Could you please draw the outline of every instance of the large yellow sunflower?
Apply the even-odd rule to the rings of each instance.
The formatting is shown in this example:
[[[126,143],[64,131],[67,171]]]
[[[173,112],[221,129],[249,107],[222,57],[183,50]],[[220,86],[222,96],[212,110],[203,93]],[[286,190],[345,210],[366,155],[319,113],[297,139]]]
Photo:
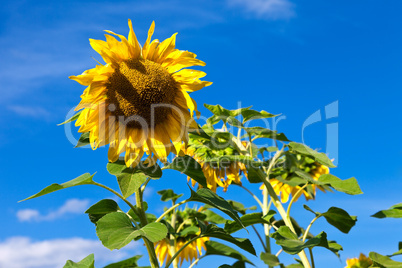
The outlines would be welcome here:
[[[124,151],[126,166],[136,166],[145,153],[148,157],[148,162],[153,163],[159,159],[164,162],[170,152],[177,154],[182,144],[188,140],[187,133],[190,128],[197,128],[193,118],[193,112],[197,110],[196,103],[188,94],[211,84],[211,82],[199,80],[207,74],[197,70],[183,69],[192,66],[204,66],[205,63],[197,59],[194,53],[175,49],[176,34],[162,42],[156,40],[150,41],[154,31],[154,21],[148,32],[148,38],[142,48],[138,42],[133,30],[131,20],[128,23],[130,30],[127,37],[106,30],[106,41],[89,39],[93,49],[100,54],[105,62],[77,76],[71,76],[70,78],[87,87],[81,97],[81,101],[76,108],[77,111],[82,109],[76,123],[81,133],[88,132],[92,150],[104,145],[110,144],[108,155],[109,161],[115,162]],[[114,36],[120,37],[119,42]]]
[[[371,259],[366,256],[362,253],[361,252],[359,258],[355,258],[347,259],[346,262],[347,266],[344,267],[346,268],[367,268],[371,265],[373,264]]]
[[[210,240],[208,237],[202,237],[192,242],[188,245],[179,253],[178,258],[178,262],[181,267],[184,260],[191,262],[197,258],[202,255],[202,249],[206,250],[205,242]],[[163,266],[164,262],[168,262],[172,257],[173,255],[170,250],[169,242],[166,238],[156,243],[155,251],[157,255],[158,261],[160,262],[160,266]],[[175,250],[178,251],[187,241],[183,238],[179,238],[176,243]]]
[[[274,178],[269,180],[276,194],[281,197],[281,202],[284,203],[288,202],[290,195],[295,196],[301,188],[299,185],[294,187],[284,183]],[[323,174],[329,174],[329,168],[325,166],[315,162],[314,164],[315,168],[310,170],[309,174],[312,176],[314,180],[318,180],[319,177]],[[319,186],[313,184],[309,186],[312,187],[312,191],[314,195],[312,195],[304,188],[295,198],[295,202],[302,194],[305,196],[306,200],[310,200],[315,198],[315,193],[317,188],[325,193],[325,189]],[[265,188],[263,183],[260,188],[261,190]]]

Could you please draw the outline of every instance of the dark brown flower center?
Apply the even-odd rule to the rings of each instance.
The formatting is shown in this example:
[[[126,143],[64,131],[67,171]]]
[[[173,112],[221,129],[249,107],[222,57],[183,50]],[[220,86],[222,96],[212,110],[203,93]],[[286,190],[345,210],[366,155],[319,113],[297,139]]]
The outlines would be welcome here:
[[[123,61],[108,80],[106,85],[107,91],[107,100],[110,112],[120,120],[124,118],[124,124],[130,127],[137,128],[152,127],[165,121],[168,115],[171,111],[170,107],[176,95],[177,87],[175,80],[172,77],[161,65],[152,61],[141,59]]]

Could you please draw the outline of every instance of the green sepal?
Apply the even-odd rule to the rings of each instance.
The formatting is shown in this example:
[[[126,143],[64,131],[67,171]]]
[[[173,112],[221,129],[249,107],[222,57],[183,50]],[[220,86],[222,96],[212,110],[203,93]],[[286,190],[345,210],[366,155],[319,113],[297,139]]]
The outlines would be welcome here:
[[[90,132],[86,132],[82,133],[78,141],[76,146],[74,147],[77,148],[82,147],[88,145],[90,145]]]
[[[63,122],[57,125],[58,126],[63,125],[67,123],[69,123],[73,121],[77,120],[80,115],[82,111],[83,110],[80,110],[71,117]]]

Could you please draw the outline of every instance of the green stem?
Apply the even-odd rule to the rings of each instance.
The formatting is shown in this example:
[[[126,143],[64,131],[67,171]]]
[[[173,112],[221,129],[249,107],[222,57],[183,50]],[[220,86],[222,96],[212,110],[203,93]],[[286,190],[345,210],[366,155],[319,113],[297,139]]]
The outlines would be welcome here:
[[[245,187],[241,185],[235,184],[232,185],[236,185],[240,187],[249,193],[257,202],[262,210],[264,209],[264,205],[263,204],[257,196],[253,194],[250,190]]]
[[[269,249],[268,250],[262,238],[257,230],[254,225],[251,225],[251,226],[255,232],[259,239],[263,247],[265,252],[271,251]]]
[[[302,239],[303,243],[305,241],[308,235],[309,231],[311,228],[314,222],[320,217],[322,216],[320,215],[318,216],[316,216],[310,223],[306,229]]]
[[[176,253],[166,264],[165,268],[167,268],[172,264],[173,260],[177,258],[177,257],[184,248],[197,239],[201,237],[199,236],[197,236],[193,238],[184,244]]]
[[[188,202],[189,202],[189,200],[185,200],[183,201],[182,201],[176,204],[165,211],[155,222],[159,222],[160,221],[168,214],[173,210],[179,206]]]
[[[140,220],[141,226],[145,227],[148,223],[143,205],[142,194],[142,193],[141,189],[137,189],[136,194],[136,205],[138,212]],[[154,244],[149,240],[145,237],[143,237],[144,242],[147,249],[150,261],[151,267],[154,268],[159,268],[159,263],[156,256]]]
[[[270,195],[274,205],[278,211],[284,221],[285,225],[294,233],[296,234],[295,230],[292,223],[285,210],[281,202],[275,192],[270,182],[269,181],[269,175],[277,160],[281,156],[284,149],[284,146],[282,149],[275,154],[270,163],[267,170],[265,170],[265,174],[260,170],[259,169],[257,173],[264,184],[265,185],[269,195]],[[311,266],[306,255],[304,251],[299,252],[298,254],[305,268],[311,268]]]
[[[293,204],[298,197],[298,196],[304,189],[305,188],[308,186],[308,183],[306,184],[297,191],[295,195],[293,195],[291,200],[288,206],[287,213],[287,217],[290,218],[290,211]]]
[[[266,246],[265,248],[265,252],[271,254],[270,235],[269,237],[270,231],[269,225],[265,223],[264,225],[263,223],[265,238],[265,242]],[[268,192],[266,188],[264,186],[263,193],[263,213],[264,217],[268,212],[269,210],[268,201]],[[269,265],[268,265],[269,268],[273,267]]]
[[[310,255],[311,262],[312,264],[312,268],[315,268],[314,257],[313,258],[312,248],[308,248]]]
[[[109,187],[102,184],[96,183],[98,182],[93,182],[94,185],[98,186],[107,190],[111,192],[117,196],[125,202],[138,217],[140,217],[140,216],[137,211],[137,210],[134,205],[133,205],[125,198],[117,192]],[[132,221],[137,228],[138,230],[139,228],[135,221]]]
[[[170,248],[171,254],[172,256],[176,254],[176,241],[175,237],[171,234],[170,237]],[[176,220],[177,216],[176,209],[173,209],[173,211],[171,221],[171,225],[174,231],[176,228]],[[173,266],[174,268],[178,268],[178,262],[177,258],[173,260]],[[176,206],[175,205],[175,201],[173,198],[172,203],[172,207]],[[177,230],[176,232],[178,232]]]
[[[198,258],[192,263],[191,264],[188,268],[193,268],[200,260],[206,256],[207,255],[202,255],[204,256],[201,256]]]

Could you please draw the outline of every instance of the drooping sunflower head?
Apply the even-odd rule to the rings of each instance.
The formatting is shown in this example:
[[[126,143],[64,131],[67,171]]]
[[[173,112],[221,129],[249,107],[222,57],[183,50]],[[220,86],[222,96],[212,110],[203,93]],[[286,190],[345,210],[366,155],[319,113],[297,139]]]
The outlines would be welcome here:
[[[177,210],[175,218],[176,219],[175,226],[176,235],[174,240],[169,239],[170,235],[155,244],[155,250],[160,266],[169,261],[175,253],[189,241],[201,233],[193,226],[197,227],[197,220],[204,220],[205,225],[209,223],[205,221],[206,214],[203,214],[204,207],[197,209],[192,209],[187,207],[183,210]],[[181,266],[184,260],[191,262],[203,255],[202,250],[206,250],[205,242],[209,241],[209,237],[201,237],[187,245],[178,255],[178,264]],[[166,216],[166,220],[170,222],[172,215],[170,214]],[[185,233],[185,235],[180,235],[180,233]]]
[[[218,151],[206,148],[203,144],[196,140],[193,140],[190,135],[190,139],[187,148],[183,148],[182,151],[186,154],[193,157],[201,166],[206,179],[208,188],[216,193],[217,187],[222,187],[225,192],[232,183],[241,185],[241,173],[247,176],[246,167],[242,162],[231,159],[229,156],[234,156],[238,155],[236,151],[229,147],[224,150],[220,150]],[[197,183],[189,177],[188,178],[189,182],[191,180],[193,187]],[[221,159],[221,161],[210,161],[207,159],[215,159]],[[228,159],[224,157],[228,155]]]
[[[206,75],[203,71],[184,69],[191,66],[204,66],[205,63],[197,59],[195,54],[187,51],[182,51],[175,48],[176,34],[162,42],[156,40],[150,41],[154,31],[154,22],[150,27],[147,40],[142,48],[138,42],[133,30],[131,21],[129,19],[129,30],[128,38],[106,30],[106,41],[89,39],[93,49],[101,55],[106,64],[100,64],[78,76],[69,77],[87,87],[81,97],[81,101],[75,110],[81,110],[76,123],[81,133],[89,132],[90,143],[93,149],[110,143],[108,157],[110,162],[115,162],[124,152],[126,165],[135,167],[145,154],[149,154],[148,161],[152,163],[159,159],[166,162],[166,156],[172,153],[176,154],[188,139],[187,130],[198,127],[193,118],[194,111],[198,113],[195,101],[188,94],[211,84],[211,82],[199,80]]]
[[[371,259],[366,256],[362,253],[361,252],[359,258],[355,258],[347,259],[346,262],[347,266],[344,267],[346,268],[367,268],[371,265],[373,264]]]
[[[294,196],[296,202],[301,195],[305,196],[306,200],[310,200],[315,199],[316,193],[317,188],[325,193],[326,188],[313,184],[311,184],[304,188],[300,186],[292,186],[282,182],[293,177],[298,177],[299,175],[295,173],[295,170],[300,170],[305,172],[309,174],[314,180],[318,180],[321,175],[329,173],[329,168],[316,162],[310,158],[297,154],[295,155],[288,155],[286,156],[288,159],[283,160],[284,165],[277,168],[272,172],[276,174],[276,177],[269,180],[274,189],[276,194],[281,197],[281,202],[284,203],[288,202],[290,196]],[[261,185],[260,189],[264,189],[265,185]]]

